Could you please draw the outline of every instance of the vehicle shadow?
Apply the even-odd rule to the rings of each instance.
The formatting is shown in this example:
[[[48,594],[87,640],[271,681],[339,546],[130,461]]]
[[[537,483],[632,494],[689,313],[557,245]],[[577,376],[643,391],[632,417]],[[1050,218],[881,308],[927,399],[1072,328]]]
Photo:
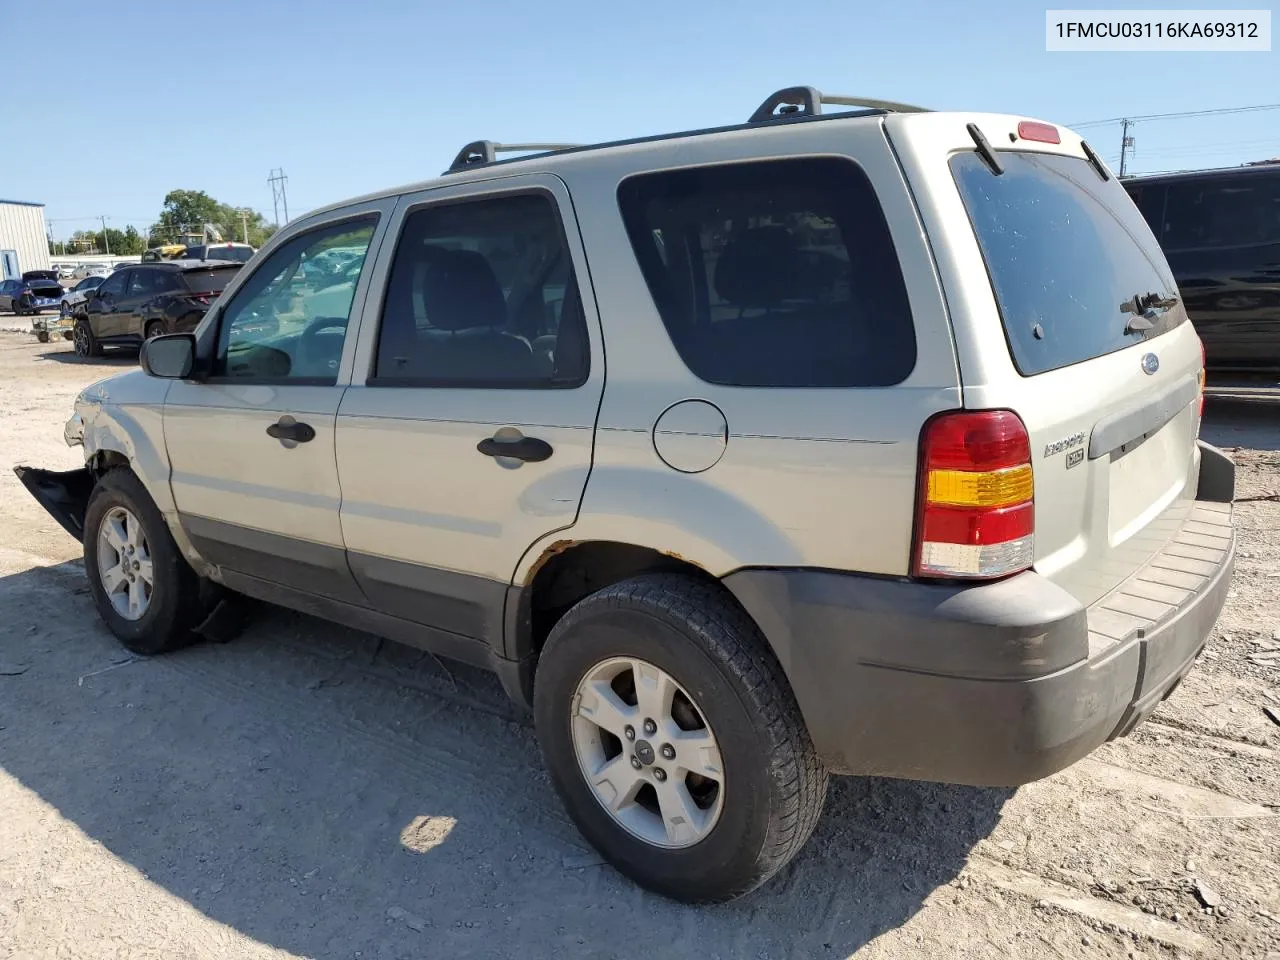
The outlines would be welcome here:
[[[44,821],[61,817],[145,876],[134,893],[141,918],[162,889],[255,941],[305,956],[383,958],[418,956],[724,957],[845,956],[911,918],[933,891],[957,877],[975,844],[994,830],[1010,792],[874,779],[834,780],[823,820],[805,851],[768,886],[730,905],[689,908],[641,891],[599,861],[566,818],[546,776],[533,732],[489,675],[312,619],[269,608],[256,613],[244,635],[227,644],[203,644],[161,658],[130,659],[98,621],[76,562],[0,577],[0,609],[9,612],[0,679],[0,768],[56,810],[10,828],[39,845]],[[11,877],[28,883],[20,850],[6,852]],[[88,946],[73,924],[52,927]]]
[[[65,349],[47,350],[37,355],[37,359],[75,365],[94,365],[127,366],[136,365],[138,360],[138,349],[134,347],[115,348],[111,347],[104,348],[104,352],[101,356],[90,358],[80,358],[68,342]]]

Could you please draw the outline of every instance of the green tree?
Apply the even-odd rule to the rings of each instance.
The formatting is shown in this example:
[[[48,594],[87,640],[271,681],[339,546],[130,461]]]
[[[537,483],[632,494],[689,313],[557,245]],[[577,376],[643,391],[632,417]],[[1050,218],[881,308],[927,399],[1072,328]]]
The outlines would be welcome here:
[[[219,202],[203,191],[185,190],[178,189],[168,192],[158,219],[151,229],[152,244],[181,242],[187,237],[200,235],[205,224],[214,224],[226,241],[243,241],[246,235],[251,246],[259,247],[276,229],[267,222],[261,212],[245,209],[243,219],[240,209]]]

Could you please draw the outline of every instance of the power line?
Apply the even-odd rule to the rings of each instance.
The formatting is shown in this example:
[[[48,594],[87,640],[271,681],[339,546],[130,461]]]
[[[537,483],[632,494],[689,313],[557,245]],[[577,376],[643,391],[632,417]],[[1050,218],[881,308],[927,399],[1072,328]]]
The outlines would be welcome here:
[[[1121,117],[1067,124],[1068,127],[1074,129],[1128,122],[1198,117],[1206,116],[1235,114],[1280,109],[1280,103],[1250,106],[1212,109],[1196,111],[1190,111]]]

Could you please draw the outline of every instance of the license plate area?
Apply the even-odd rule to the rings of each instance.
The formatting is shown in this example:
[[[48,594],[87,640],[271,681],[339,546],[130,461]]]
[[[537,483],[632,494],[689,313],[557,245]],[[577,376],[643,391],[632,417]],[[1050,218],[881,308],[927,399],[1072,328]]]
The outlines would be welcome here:
[[[1140,531],[1175,499],[1186,484],[1191,455],[1190,425],[1185,410],[1152,434],[1126,443],[1111,453],[1109,467],[1108,530],[1110,544],[1114,546],[1124,542]]]

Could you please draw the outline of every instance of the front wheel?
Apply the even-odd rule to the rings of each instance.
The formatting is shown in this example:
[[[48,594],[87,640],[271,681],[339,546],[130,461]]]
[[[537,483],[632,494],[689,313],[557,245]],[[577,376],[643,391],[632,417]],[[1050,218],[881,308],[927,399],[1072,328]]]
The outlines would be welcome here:
[[[147,323],[144,329],[144,339],[149,340],[164,334],[166,332],[164,322],[160,320],[154,320]]]
[[[185,646],[195,639],[193,631],[207,611],[207,592],[201,590],[200,578],[181,555],[157,507],[137,477],[126,469],[117,468],[103,475],[91,495],[85,515],[84,532],[84,564],[93,598],[103,621],[129,651],[142,655],[156,655]]]
[[[81,318],[75,324],[73,331],[73,341],[75,353],[83,359],[102,356],[102,347],[95,337],[87,319]]]
[[[826,795],[827,773],[818,759],[781,666],[752,621],[723,588],[677,575],[646,575],[608,587],[580,602],[557,623],[542,651],[535,679],[535,718],[540,742],[556,789],[583,835],[619,870],[646,888],[685,902],[724,901],[746,893],[768,880],[799,851],[815,827]]]
[[[36,332],[37,340],[41,343],[46,343],[50,342],[50,334],[44,330]]]

